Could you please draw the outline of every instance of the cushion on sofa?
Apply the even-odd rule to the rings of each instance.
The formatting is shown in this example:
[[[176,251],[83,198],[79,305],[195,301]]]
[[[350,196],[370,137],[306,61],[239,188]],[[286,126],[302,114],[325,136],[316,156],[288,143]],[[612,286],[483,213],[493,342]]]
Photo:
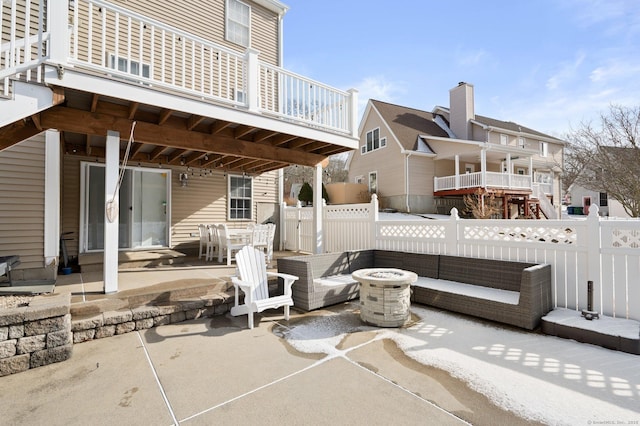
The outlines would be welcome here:
[[[502,303],[514,305],[518,305],[520,293],[519,292],[500,289],[457,282],[423,277],[419,277],[413,286],[431,289],[436,291],[462,295],[478,299],[489,300]]]
[[[332,287],[339,286],[343,286],[347,284],[351,284],[356,283],[351,274],[339,274],[317,278],[313,280],[314,286],[327,286]]]

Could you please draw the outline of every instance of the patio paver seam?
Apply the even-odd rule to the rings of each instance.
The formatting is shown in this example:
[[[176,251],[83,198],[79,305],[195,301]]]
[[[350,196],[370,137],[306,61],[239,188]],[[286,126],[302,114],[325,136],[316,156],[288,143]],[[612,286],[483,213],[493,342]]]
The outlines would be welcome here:
[[[342,358],[351,364],[367,372],[402,391],[453,418],[466,425],[472,424],[458,417],[434,403],[418,395],[406,388],[371,370],[351,359],[348,355],[351,351],[357,350],[374,342],[388,338],[387,334],[389,329],[382,330],[368,326],[366,327],[376,331],[376,335],[373,339],[345,349],[339,349],[336,347],[326,344],[327,352],[325,352],[327,356],[308,367],[296,373],[289,375],[291,376],[323,364],[328,361],[338,358]],[[288,330],[293,331],[293,328],[276,320],[268,318],[261,317],[277,325],[284,327]],[[302,337],[305,337],[304,333],[300,333]],[[286,377],[278,380],[279,381],[285,379]],[[249,393],[259,390],[257,389]]]
[[[139,331],[136,331],[137,335],[150,367],[155,380],[158,386],[164,401],[175,425],[178,425],[179,423],[176,417],[173,409],[162,384],[159,378],[155,367],[142,337]]]

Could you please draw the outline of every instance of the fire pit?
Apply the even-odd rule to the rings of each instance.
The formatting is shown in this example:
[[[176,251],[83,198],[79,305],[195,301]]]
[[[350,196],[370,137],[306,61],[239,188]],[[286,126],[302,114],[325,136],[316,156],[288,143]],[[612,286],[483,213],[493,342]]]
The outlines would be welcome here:
[[[383,268],[360,269],[351,274],[360,284],[360,315],[362,320],[368,323],[382,327],[399,327],[405,324],[410,316],[410,284],[417,280],[417,275],[413,272],[397,269]]]

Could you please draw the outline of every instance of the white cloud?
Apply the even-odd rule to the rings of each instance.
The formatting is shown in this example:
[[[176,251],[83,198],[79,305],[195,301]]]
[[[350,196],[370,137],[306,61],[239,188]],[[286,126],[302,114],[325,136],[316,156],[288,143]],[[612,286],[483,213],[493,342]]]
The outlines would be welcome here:
[[[486,51],[482,49],[474,51],[463,51],[458,49],[456,56],[456,60],[459,65],[464,66],[474,66],[480,64],[487,55]]]
[[[398,102],[400,97],[406,93],[405,87],[405,83],[401,81],[391,81],[383,76],[368,76],[353,86],[358,89],[358,106],[359,116],[362,116],[366,104],[369,99],[375,99],[391,103]]]
[[[547,79],[546,86],[548,90],[556,90],[561,88],[562,83],[574,81],[578,74],[580,67],[586,58],[586,54],[583,52],[578,52],[575,59],[571,62],[564,62],[560,63],[555,73]]]

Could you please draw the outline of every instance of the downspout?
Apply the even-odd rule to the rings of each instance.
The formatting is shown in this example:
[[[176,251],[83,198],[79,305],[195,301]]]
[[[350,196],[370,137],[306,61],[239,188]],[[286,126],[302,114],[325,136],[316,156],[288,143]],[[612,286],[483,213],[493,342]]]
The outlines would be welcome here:
[[[406,156],[405,175],[405,201],[406,205],[407,213],[411,213],[410,207],[409,196],[409,159],[413,152],[409,151]]]

